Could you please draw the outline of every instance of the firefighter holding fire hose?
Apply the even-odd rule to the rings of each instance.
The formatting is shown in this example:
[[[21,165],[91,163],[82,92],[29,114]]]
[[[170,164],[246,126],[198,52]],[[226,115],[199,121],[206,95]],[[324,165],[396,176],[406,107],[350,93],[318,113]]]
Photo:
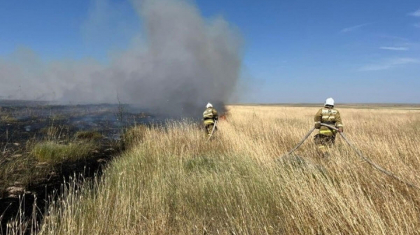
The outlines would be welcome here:
[[[339,132],[343,132],[343,125],[339,111],[334,108],[334,102],[333,98],[327,98],[323,108],[320,109],[316,114],[314,118],[315,124],[315,128],[320,130],[319,132],[314,138],[315,143],[323,156],[329,156],[328,149],[334,144],[337,131],[327,127],[321,125],[321,123],[328,124],[337,127]]]
[[[203,113],[203,119],[206,132],[209,137],[210,137],[213,131],[213,128],[216,129],[215,124],[215,123],[218,119],[218,115],[217,111],[210,102],[206,105],[206,109]]]

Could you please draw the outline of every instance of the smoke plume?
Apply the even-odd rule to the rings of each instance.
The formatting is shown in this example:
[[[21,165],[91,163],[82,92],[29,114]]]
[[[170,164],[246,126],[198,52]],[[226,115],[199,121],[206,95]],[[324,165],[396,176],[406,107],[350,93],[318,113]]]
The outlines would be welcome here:
[[[239,79],[241,67],[241,40],[235,30],[221,17],[208,20],[202,18],[199,11],[195,6],[184,0],[133,0],[131,3],[143,25],[144,31],[138,33],[143,40],[135,42],[126,50],[114,55],[106,65],[91,59],[73,60],[62,60],[45,63],[32,50],[21,48],[9,57],[0,59],[0,98],[17,99],[44,100],[78,103],[115,103],[119,101],[173,116],[193,116],[200,115],[207,102],[211,102],[220,107],[229,99]]]

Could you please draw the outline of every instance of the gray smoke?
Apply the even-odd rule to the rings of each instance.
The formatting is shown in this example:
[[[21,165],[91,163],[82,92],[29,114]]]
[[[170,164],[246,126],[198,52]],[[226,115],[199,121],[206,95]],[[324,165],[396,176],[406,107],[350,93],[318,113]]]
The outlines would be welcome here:
[[[117,95],[121,102],[132,104],[158,112],[173,116],[193,116],[200,115],[207,102],[211,102],[220,107],[231,97],[240,76],[241,64],[241,40],[235,30],[222,18],[217,18],[210,20],[203,19],[195,6],[184,0],[148,0],[136,1],[132,0],[132,4],[142,21],[145,31],[146,39],[130,46],[128,50],[124,51],[113,57],[107,66],[93,60],[67,60],[44,63],[31,50],[21,49],[8,58],[0,59],[0,79],[3,83],[0,87],[0,98],[50,100],[75,103],[96,103],[101,102],[114,103],[118,102]]]

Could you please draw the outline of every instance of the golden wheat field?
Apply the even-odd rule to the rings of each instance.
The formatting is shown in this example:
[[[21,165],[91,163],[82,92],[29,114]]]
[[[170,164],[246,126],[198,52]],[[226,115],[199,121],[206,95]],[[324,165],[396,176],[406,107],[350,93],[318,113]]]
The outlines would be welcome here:
[[[420,234],[420,192],[374,169],[364,161],[339,137],[328,159],[320,158],[311,137],[291,156],[282,156],[289,150],[294,147],[313,126],[313,116],[320,107],[242,106],[228,106],[229,114],[226,120],[220,121],[218,130],[213,140],[207,141],[201,126],[187,120],[149,128],[140,126],[129,131],[127,137],[130,144],[129,150],[110,164],[101,178],[89,183],[85,182],[83,189],[73,190],[71,186],[78,182],[69,183],[69,189],[64,197],[53,204],[40,227],[40,234],[358,234]],[[420,111],[415,109],[379,108],[339,108],[343,120],[345,133],[363,153],[379,165],[405,180],[420,186],[418,171],[420,164]]]

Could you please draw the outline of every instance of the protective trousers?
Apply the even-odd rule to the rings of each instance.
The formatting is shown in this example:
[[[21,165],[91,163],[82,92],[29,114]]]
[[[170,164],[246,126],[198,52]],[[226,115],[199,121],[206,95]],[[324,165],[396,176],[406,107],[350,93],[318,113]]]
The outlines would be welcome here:
[[[329,136],[320,134],[316,134],[318,135],[315,135],[314,140],[315,144],[316,144],[319,151],[324,156],[328,154],[328,150],[335,142],[335,135]]]
[[[210,136],[212,132],[214,125],[214,123],[209,124],[205,125],[206,132],[208,136]]]

